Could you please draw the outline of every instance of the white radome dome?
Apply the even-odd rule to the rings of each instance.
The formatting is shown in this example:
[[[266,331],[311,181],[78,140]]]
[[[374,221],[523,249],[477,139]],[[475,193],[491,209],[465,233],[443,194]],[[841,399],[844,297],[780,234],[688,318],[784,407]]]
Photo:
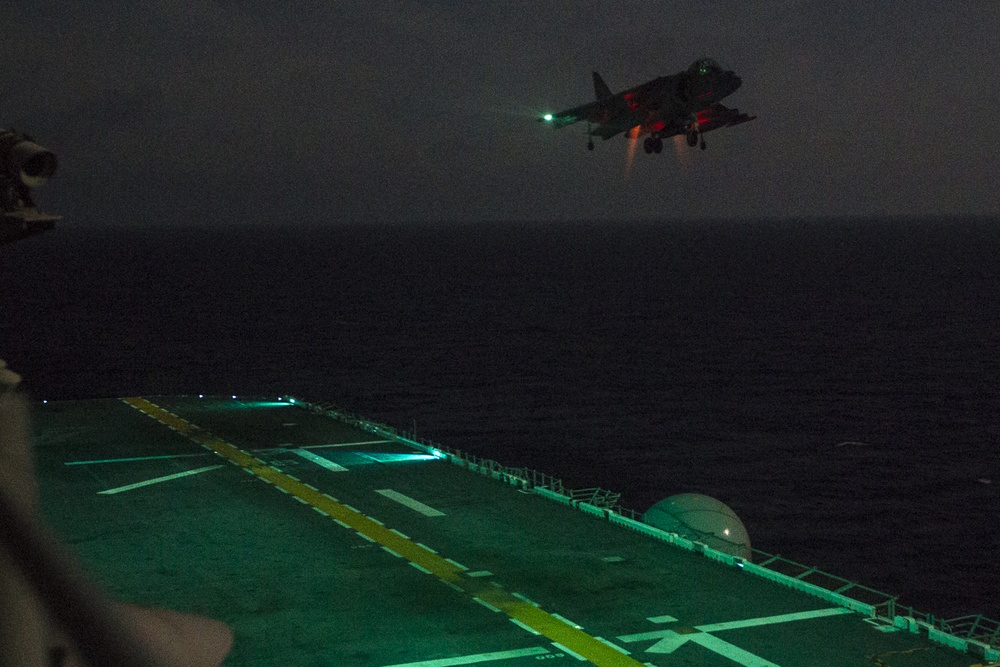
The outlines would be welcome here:
[[[732,509],[720,501],[705,495],[693,493],[684,493],[669,497],[653,505],[641,518],[644,523],[666,531],[678,534],[688,539],[701,542],[716,550],[746,559],[751,561],[751,548],[748,533],[742,522]]]

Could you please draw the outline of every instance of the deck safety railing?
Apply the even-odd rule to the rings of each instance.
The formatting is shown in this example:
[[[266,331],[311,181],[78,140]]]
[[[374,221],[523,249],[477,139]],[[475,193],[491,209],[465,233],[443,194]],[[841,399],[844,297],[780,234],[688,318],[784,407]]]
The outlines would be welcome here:
[[[752,566],[751,570],[779,582],[831,600],[842,599],[846,606],[869,613],[874,621],[915,632],[937,632],[938,640],[979,656],[995,660],[1000,659],[1000,622],[976,614],[950,619],[942,619],[898,603],[897,597],[773,554],[753,548],[750,561],[718,553],[716,558],[740,567]],[[471,470],[526,489],[544,490],[544,495],[606,518],[621,517],[631,524],[641,524],[643,513],[620,505],[621,494],[598,488],[567,489],[560,478],[525,467],[512,467],[422,438],[417,435],[365,419],[328,403],[314,403],[286,395],[285,400],[359,428],[417,448]],[[669,541],[707,554],[714,551],[705,546],[674,535]],[[643,533],[671,535],[657,529],[645,529]],[[948,638],[955,638],[958,642],[949,642]]]

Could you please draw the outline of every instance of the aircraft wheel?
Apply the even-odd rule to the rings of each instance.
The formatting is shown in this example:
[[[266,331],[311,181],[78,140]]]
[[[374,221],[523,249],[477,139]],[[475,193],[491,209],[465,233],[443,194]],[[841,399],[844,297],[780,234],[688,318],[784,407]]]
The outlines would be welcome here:
[[[702,137],[700,143],[700,148],[701,150],[705,150],[707,147],[705,142],[704,137]]]
[[[698,143],[699,137],[699,133],[696,131],[689,131],[687,134],[687,142],[690,147],[695,147]]]
[[[587,148],[588,150],[593,151],[595,146],[594,145],[593,141],[588,141]]]
[[[651,138],[646,138],[644,141],[643,148],[645,153],[650,154],[655,150],[654,145],[654,140]]]
[[[652,147],[653,151],[657,154],[661,153],[663,149],[663,139],[657,138],[653,140]]]

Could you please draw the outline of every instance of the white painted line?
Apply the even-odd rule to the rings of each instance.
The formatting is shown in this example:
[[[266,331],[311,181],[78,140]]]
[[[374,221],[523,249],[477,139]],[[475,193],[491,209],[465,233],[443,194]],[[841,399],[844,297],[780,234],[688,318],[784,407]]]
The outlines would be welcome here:
[[[347,472],[348,469],[333,462],[321,456],[312,453],[301,448],[297,449],[289,450],[293,453],[305,459],[334,472]]]
[[[303,485],[312,490],[318,492],[319,490],[318,488],[312,485],[307,483],[303,483]]]
[[[376,440],[360,441],[344,443],[338,443],[302,446],[298,447],[301,449],[309,449],[332,448],[356,446],[375,444],[383,444],[393,442],[390,440],[384,439],[382,440]]]
[[[525,630],[535,635],[540,635],[541,633],[533,628],[522,622],[514,618],[508,618],[511,622]]]
[[[339,525],[344,528],[346,528],[351,529],[352,527],[348,524],[339,519],[334,518],[334,521]]]
[[[459,592],[464,592],[463,588],[451,582],[443,580],[441,580],[444,584],[450,587]]]
[[[576,629],[582,629],[582,626],[573,622],[563,616],[562,616],[557,613],[550,613],[550,615],[556,618],[570,626]]]
[[[396,534],[404,539],[408,540],[410,539],[408,536],[396,529],[389,529],[391,533],[392,532]]]
[[[404,558],[400,554],[388,547],[383,545],[382,548],[384,550],[390,554],[398,558]]]
[[[745,667],[781,667],[776,664],[709,634],[702,632],[684,636],[690,641],[700,645]]]
[[[215,465],[156,478],[124,486],[97,492],[98,494],[107,495],[115,494],[155,484],[205,472],[224,467],[221,465]]]
[[[483,606],[495,612],[500,612],[500,609],[488,603],[477,597],[473,597],[473,600]]]
[[[377,489],[376,492],[386,497],[429,517],[444,516],[444,513],[401,493],[390,489]]]
[[[360,532],[357,532],[356,534],[366,540],[373,543],[377,542],[372,538],[365,534]]]
[[[587,659],[582,656],[574,652],[568,648],[561,644],[557,642],[553,642],[551,643],[561,651],[581,661],[585,661]]]
[[[807,612],[802,612],[728,622],[696,626],[695,629],[705,632],[715,632],[733,629],[752,627],[816,618],[853,613],[851,609],[839,608],[828,608]]]
[[[287,473],[282,473],[284,474],[289,478],[295,480],[293,481],[300,482],[301,484],[301,480],[298,478],[292,475]]]
[[[415,542],[417,545],[433,554],[437,554],[438,552],[424,544],[419,542]]]
[[[469,569],[467,567],[456,561],[449,558],[445,558],[446,561],[454,565],[459,568],[459,569],[464,571]]]
[[[608,556],[603,558],[602,557],[602,561],[609,563],[623,562],[625,559],[620,556]]]
[[[303,504],[310,505],[311,507],[310,503],[296,495],[297,496],[293,496],[294,499]]]
[[[484,570],[480,571],[470,572],[465,572],[464,575],[470,577],[479,578],[492,576],[492,572]]]
[[[540,607],[540,605],[527,597],[517,592],[513,592],[512,595],[517,598],[535,607]]]
[[[531,648],[511,650],[439,659],[389,665],[385,667],[450,667],[517,658],[550,654],[549,650],[544,647],[531,647]]]
[[[630,652],[623,648],[604,638],[595,636],[594,639],[601,642],[610,647],[626,655],[630,655]]]
[[[370,517],[367,517],[371,522],[384,527],[385,525],[384,523],[379,520],[369,516]]]
[[[408,561],[411,566],[426,574],[431,574],[433,573],[429,570],[412,561]]]
[[[67,466],[100,464],[126,462],[166,459],[209,456],[215,452],[202,452],[200,453],[195,453],[171,455],[162,455],[139,457],[134,457],[96,460],[86,460],[63,462]]]
[[[341,503],[343,507],[347,508],[348,509],[357,514],[363,514],[361,511],[354,507],[346,503]]]
[[[667,623],[676,622],[677,620],[674,616],[665,615],[663,616],[647,617],[646,621],[647,620],[654,623]]]
[[[329,516],[329,514],[323,510],[318,507],[311,505],[315,511],[319,513],[324,516]]]
[[[322,495],[331,500],[335,502],[339,502],[337,499],[330,495],[326,493],[322,493]]]

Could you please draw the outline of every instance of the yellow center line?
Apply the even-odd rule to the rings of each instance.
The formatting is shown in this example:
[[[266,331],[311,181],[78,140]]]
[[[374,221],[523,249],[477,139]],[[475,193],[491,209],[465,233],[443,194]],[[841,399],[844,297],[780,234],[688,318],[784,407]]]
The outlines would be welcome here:
[[[190,422],[143,398],[132,397],[121,399],[127,404],[266,481],[296,497],[396,553],[408,561],[429,571],[443,581],[500,610],[510,618],[518,621],[601,667],[644,667],[641,663],[560,620],[549,613],[522,600],[494,584],[474,580],[460,576],[462,569],[438,554],[332,499],[328,496],[268,465],[259,459]]]

